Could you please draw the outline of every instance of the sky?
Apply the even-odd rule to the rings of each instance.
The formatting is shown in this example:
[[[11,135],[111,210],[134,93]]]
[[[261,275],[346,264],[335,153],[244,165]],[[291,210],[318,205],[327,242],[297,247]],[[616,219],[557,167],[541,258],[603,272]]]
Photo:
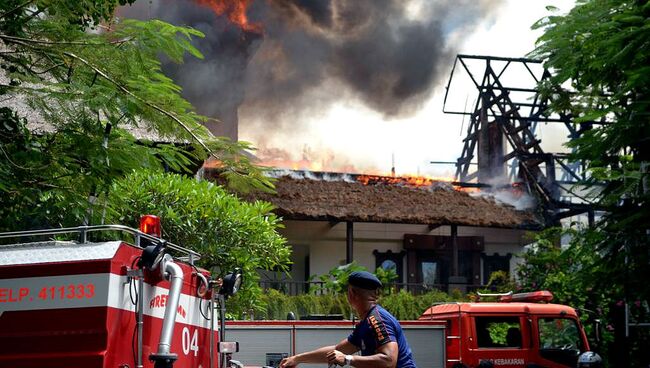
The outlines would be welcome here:
[[[454,172],[454,165],[431,164],[430,161],[455,161],[461,154],[462,142],[467,124],[461,116],[444,114],[442,110],[445,87],[452,64],[443,68],[444,79],[433,90],[431,96],[408,116],[389,119],[354,99],[335,102],[327,109],[303,119],[301,129],[271,135],[261,131],[254,121],[256,115],[247,113],[245,106],[239,109],[240,122],[239,135],[240,140],[249,141],[260,148],[260,153],[269,148],[278,148],[290,153],[294,160],[307,159],[312,162],[311,169],[318,170],[377,173],[389,173],[393,164],[398,175],[424,175],[436,177],[452,177]],[[571,9],[574,2],[570,0],[505,0],[500,7],[478,25],[471,34],[459,33],[450,35],[462,54],[513,57],[523,57],[534,48],[535,42],[542,32],[529,29],[533,23],[549,13],[545,6],[552,5],[558,7],[562,13]],[[540,135],[548,150],[559,151],[565,135],[563,128],[556,126],[541,128]],[[476,94],[475,90],[469,89],[465,91],[456,89],[457,96],[465,96],[471,102]],[[416,18],[418,9],[414,7],[413,12]],[[325,83],[321,88],[325,89],[329,86]]]

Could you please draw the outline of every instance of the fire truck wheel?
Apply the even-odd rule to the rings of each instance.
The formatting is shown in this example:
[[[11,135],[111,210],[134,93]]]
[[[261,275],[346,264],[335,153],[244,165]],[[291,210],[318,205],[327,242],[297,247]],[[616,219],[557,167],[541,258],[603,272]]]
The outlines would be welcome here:
[[[457,363],[453,365],[452,368],[469,368],[468,366],[462,363]]]

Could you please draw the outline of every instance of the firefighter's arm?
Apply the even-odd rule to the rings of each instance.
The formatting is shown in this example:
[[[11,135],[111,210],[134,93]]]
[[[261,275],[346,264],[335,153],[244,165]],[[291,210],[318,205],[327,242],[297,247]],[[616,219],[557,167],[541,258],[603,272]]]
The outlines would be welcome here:
[[[323,363],[327,362],[327,354],[333,351],[338,347],[340,347],[349,353],[353,353],[359,350],[345,339],[335,346],[327,346],[311,351],[302,353],[283,359],[280,364],[280,368],[289,368],[294,367],[301,363]]]
[[[376,350],[376,354],[368,356],[363,356],[353,355],[350,365],[357,368],[392,368],[396,367],[398,352],[398,346],[396,342],[391,341],[382,345]],[[327,355],[329,365],[336,364],[341,366],[345,365],[345,356],[350,353],[339,350],[335,350]],[[355,348],[354,345],[350,344]]]
[[[353,344],[347,339],[343,339],[340,343],[336,345],[334,351],[338,351],[343,353],[344,355],[347,354],[351,354],[355,353],[360,350],[359,349],[358,347]]]

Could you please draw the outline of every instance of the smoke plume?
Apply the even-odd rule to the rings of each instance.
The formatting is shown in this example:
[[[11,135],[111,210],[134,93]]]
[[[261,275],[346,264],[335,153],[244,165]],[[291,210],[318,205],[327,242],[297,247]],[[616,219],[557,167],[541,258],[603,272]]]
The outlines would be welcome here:
[[[298,129],[301,117],[322,113],[336,100],[356,100],[390,118],[412,114],[443,80],[456,52],[453,42],[496,9],[501,1],[477,0],[153,0],[122,10],[121,15],[142,18],[159,18],[173,23],[197,28],[206,34],[206,38],[199,41],[197,46],[205,56],[204,61],[188,59],[184,65],[166,67],[183,89],[184,94],[202,113],[236,125],[239,110],[245,110],[247,117],[265,124],[259,129]],[[211,2],[240,7],[248,5],[245,15],[249,24],[245,28],[233,21],[233,14],[217,14],[207,4]]]

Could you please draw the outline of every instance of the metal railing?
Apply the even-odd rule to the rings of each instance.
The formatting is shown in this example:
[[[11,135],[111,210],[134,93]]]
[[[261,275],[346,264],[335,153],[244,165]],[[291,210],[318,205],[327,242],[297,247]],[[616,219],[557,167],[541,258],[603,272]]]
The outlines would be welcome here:
[[[85,226],[51,229],[44,229],[21,231],[0,233],[0,239],[7,238],[30,238],[44,236],[48,236],[68,234],[78,234],[78,243],[86,243],[88,240],[88,234],[93,232],[110,231],[116,231],[129,234],[134,236],[134,246],[142,247],[141,240],[145,239],[158,244],[162,244],[167,248],[183,254],[188,259],[181,259],[193,263],[201,257],[199,253],[190,249],[183,247],[142,232],[136,229],[121,225],[110,225],[103,225]]]
[[[287,295],[292,295],[292,296],[310,293],[323,294],[325,293],[324,288],[325,283],[320,281],[305,282],[299,281],[284,281],[264,280],[259,282],[263,290],[273,289],[281,292]]]

